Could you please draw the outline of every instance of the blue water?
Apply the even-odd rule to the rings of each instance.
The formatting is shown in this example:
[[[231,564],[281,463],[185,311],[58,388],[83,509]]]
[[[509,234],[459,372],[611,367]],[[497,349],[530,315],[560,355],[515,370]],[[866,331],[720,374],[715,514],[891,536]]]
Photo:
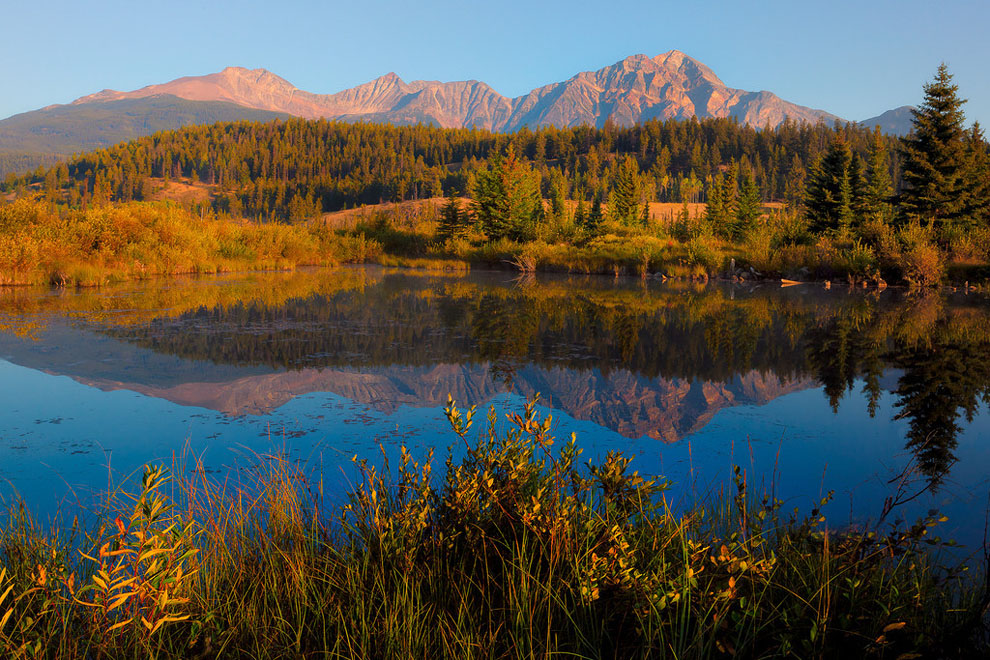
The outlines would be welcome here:
[[[423,345],[388,346],[374,328],[410,323],[404,312],[384,310],[370,321],[334,321],[332,332],[368,335],[390,352],[380,360],[369,347],[301,368],[271,364],[255,357],[257,346],[242,354],[231,348],[224,359],[187,351],[180,339],[202,331],[204,346],[236,344],[241,334],[226,332],[238,323],[198,309],[108,331],[87,302],[81,310],[45,310],[43,328],[31,336],[0,334],[0,392],[0,494],[8,504],[20,498],[41,521],[76,507],[91,508],[101,495],[139,473],[144,464],[159,463],[187,469],[195,457],[216,479],[233,478],[269,453],[288,456],[314,475],[330,501],[340,501],[357,476],[352,456],[381,461],[380,447],[394,460],[401,444],[421,459],[433,448],[439,469],[448,447],[460,447],[443,414],[444,388],[452,389],[462,405],[479,404],[479,426],[489,405],[499,411],[520,410],[527,396],[540,390],[559,439],[576,432],[585,459],[595,460],[616,449],[635,457],[634,469],[671,480],[668,499],[683,506],[729,486],[733,465],[742,467],[750,484],[760,485],[791,507],[807,510],[830,489],[836,492],[826,511],[831,525],[860,524],[877,516],[896,484],[890,481],[915,462],[905,443],[910,420],[897,418],[899,369],[887,366],[873,416],[869,414],[862,375],[855,375],[835,408],[812,372],[795,374],[790,362],[779,376],[782,386],[768,395],[746,397],[740,378],[762,383],[746,369],[722,381],[693,378],[688,373],[647,375],[652,365],[609,355],[593,359],[572,345],[563,356],[547,356],[550,340],[537,329],[528,347],[504,359],[516,370],[508,382],[470,342],[480,339],[455,323],[421,330],[464,344],[461,360],[419,359]],[[939,533],[975,548],[982,542],[990,483],[990,414],[981,402],[969,422],[962,416],[953,459],[937,485],[891,517],[912,519],[934,508],[950,517]],[[308,341],[330,331],[310,319],[300,325],[316,335],[278,335],[296,320],[290,306],[273,321],[253,318],[249,334],[269,337],[261,343]],[[341,294],[374,307],[380,287],[401,293],[409,281],[376,273],[363,292]],[[450,284],[421,278],[408,295],[420,301]],[[719,386],[736,398],[712,405],[705,402]],[[495,276],[479,282],[490,290],[506,285]],[[908,488],[922,489],[926,478],[915,473]],[[544,331],[555,338],[563,331],[555,326]]]

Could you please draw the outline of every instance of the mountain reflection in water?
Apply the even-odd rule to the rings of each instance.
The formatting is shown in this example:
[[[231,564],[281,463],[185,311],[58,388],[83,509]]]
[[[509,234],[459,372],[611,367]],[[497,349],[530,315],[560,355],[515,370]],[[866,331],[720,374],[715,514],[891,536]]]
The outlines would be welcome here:
[[[383,412],[445,405],[449,393],[462,405],[482,405],[508,391],[528,398],[538,392],[551,407],[626,436],[675,443],[703,428],[722,409],[745,404],[763,404],[789,393],[820,387],[832,406],[862,406],[873,416],[885,391],[895,396],[896,417],[908,421],[905,443],[931,488],[938,489],[953,467],[960,433],[990,395],[990,305],[981,297],[898,291],[825,291],[814,285],[791,287],[675,284],[576,277],[545,277],[516,281],[507,273],[475,273],[455,276],[392,271],[371,267],[152,283],[95,291],[39,293],[35,290],[0,290],[0,356],[12,363],[70,378],[102,390],[128,390],[187,406],[208,408],[231,416],[268,414],[300,395],[327,391]]]

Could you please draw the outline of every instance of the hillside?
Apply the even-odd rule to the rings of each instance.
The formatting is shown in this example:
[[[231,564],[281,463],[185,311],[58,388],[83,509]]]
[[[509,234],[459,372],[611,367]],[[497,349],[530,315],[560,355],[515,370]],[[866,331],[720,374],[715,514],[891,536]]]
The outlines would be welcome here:
[[[267,121],[290,116],[284,113],[246,107],[228,102],[191,100],[172,95],[159,95],[137,98],[125,98],[97,103],[55,106],[16,115],[0,121],[0,179],[11,172],[28,171],[40,165],[50,165],[61,157],[94,150],[161,131],[192,125],[210,124],[221,121]]]

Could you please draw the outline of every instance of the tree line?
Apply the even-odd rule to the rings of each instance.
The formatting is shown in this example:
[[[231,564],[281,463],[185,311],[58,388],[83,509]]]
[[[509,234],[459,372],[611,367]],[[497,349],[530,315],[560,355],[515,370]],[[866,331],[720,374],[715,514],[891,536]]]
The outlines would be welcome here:
[[[492,168],[498,158],[511,162],[510,152],[534,179],[535,194],[547,199],[567,199],[606,204],[617,196],[623,217],[640,213],[645,202],[706,202],[727,171],[751,178],[760,199],[800,204],[810,169],[838,135],[864,156],[872,139],[871,131],[855,125],[812,125],[787,121],[775,129],[757,130],[728,119],[652,120],[633,127],[591,127],[524,129],[509,135],[474,129],[445,129],[426,126],[399,126],[291,119],[271,122],[226,122],[167,131],[79,156],[57,166],[6,178],[5,191],[35,187],[73,207],[146,198],[153,194],[153,179],[189,178],[215,187],[215,209],[260,220],[292,220],[359,205],[442,196],[452,191],[468,195],[475,187],[478,173]],[[892,180],[900,180],[896,156],[887,164]],[[890,154],[895,140],[884,136]]]

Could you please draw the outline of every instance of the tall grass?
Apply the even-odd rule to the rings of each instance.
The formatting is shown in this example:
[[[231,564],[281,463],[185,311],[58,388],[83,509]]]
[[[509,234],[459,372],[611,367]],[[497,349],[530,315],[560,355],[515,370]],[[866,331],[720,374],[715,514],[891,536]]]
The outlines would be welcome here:
[[[300,224],[258,224],[214,216],[201,217],[175,204],[134,202],[123,204],[111,204],[78,211],[56,210],[38,201],[20,200],[0,206],[0,284],[52,284],[62,286],[95,286],[117,281],[183,273],[211,273],[241,270],[287,270],[303,265],[330,265],[350,261],[362,261],[381,252],[379,245],[363,236],[346,236],[330,230],[322,223]]]
[[[328,511],[320,487],[295,465],[277,458],[261,463],[245,483],[215,482],[196,472],[171,485],[161,468],[149,468],[134,498],[118,493],[97,529],[89,534],[42,532],[21,510],[15,510],[0,538],[0,652],[7,657],[174,657],[507,658],[936,657],[987,653],[986,601],[978,583],[937,565],[928,542],[933,519],[886,529],[831,529],[817,507],[804,517],[784,516],[779,503],[752,490],[737,469],[732,492],[686,511],[675,512],[665,496],[666,482],[633,472],[630,459],[612,451],[600,462],[582,464],[575,438],[556,448],[549,417],[541,417],[532,401],[498,433],[494,410],[482,430],[474,432],[475,410],[460,411],[451,402],[446,411],[464,458],[447,460],[437,475],[431,455],[418,462],[404,449],[396,465],[356,462],[361,476],[341,510]]]

